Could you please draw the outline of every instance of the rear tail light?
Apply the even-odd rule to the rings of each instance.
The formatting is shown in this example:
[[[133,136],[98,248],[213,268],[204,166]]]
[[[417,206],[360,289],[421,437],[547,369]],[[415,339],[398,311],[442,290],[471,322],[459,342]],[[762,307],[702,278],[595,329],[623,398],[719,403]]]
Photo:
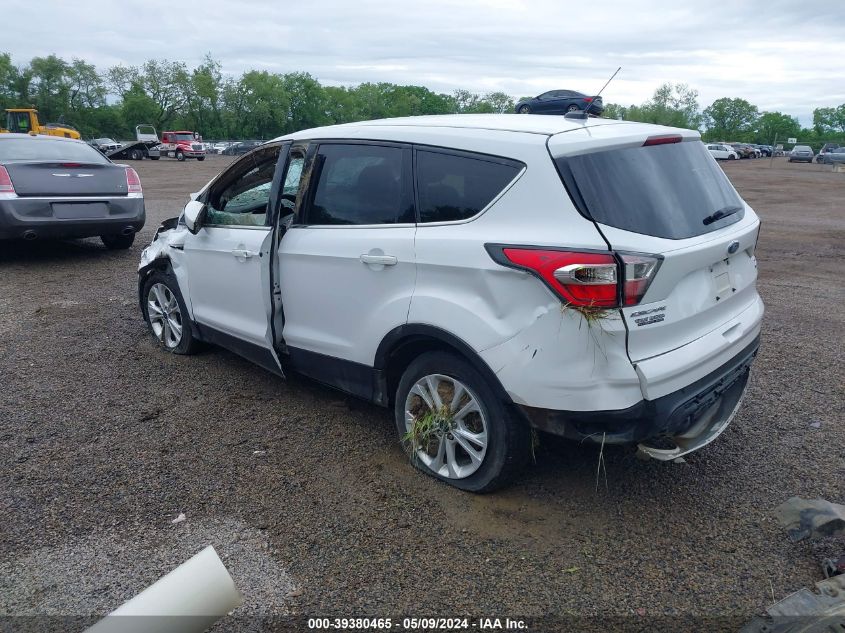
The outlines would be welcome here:
[[[142,193],[142,188],[140,179],[137,173],[134,169],[130,167],[126,167],[126,177],[127,189],[128,193]]]
[[[624,281],[622,292],[623,306],[630,306],[639,304],[653,279],[661,261],[658,257],[628,254],[621,253],[619,256],[622,262],[624,273]]]
[[[10,193],[14,194],[15,192],[14,186],[7,171],[5,167],[0,166],[0,193]]]
[[[517,246],[488,245],[487,249],[495,261],[505,266],[526,271],[539,278],[566,303],[574,306],[611,308],[636,305],[641,301],[654,277],[661,261],[659,257],[646,255],[603,252],[579,252]]]
[[[593,97],[585,97],[584,96],[583,101],[587,102],[591,102],[593,101]]]

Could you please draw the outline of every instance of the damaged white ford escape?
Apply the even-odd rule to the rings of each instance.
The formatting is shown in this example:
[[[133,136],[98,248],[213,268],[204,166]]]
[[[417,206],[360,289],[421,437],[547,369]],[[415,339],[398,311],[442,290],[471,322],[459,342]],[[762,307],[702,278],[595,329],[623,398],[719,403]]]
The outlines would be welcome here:
[[[702,447],[726,429],[741,402],[759,343],[763,305],[756,289],[755,249],[760,223],[693,131],[602,119],[530,115],[455,115],[382,120],[305,130],[269,142],[231,164],[191,199],[178,219],[166,221],[143,253],[139,270],[139,303],[154,338],[169,352],[188,355],[201,341],[223,346],[278,374],[292,370],[353,395],[393,408],[399,437],[417,468],[462,489],[479,492],[501,487],[528,460],[534,429],[591,442],[636,443],[650,456],[666,461]]]

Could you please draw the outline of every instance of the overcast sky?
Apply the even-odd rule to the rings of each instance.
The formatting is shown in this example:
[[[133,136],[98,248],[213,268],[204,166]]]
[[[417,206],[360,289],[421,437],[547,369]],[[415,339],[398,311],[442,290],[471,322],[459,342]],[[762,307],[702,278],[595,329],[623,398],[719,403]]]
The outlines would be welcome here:
[[[813,108],[845,103],[845,0],[797,2],[791,0],[703,1],[614,0],[586,1],[509,0],[416,0],[362,0],[354,3],[335,0],[122,0],[14,2],[15,28],[7,20],[0,37],[0,52],[9,52],[17,64],[52,52],[66,59],[78,57],[103,68],[118,64],[136,65],[152,57],[196,63],[209,51],[229,73],[255,69],[277,72],[307,71],[325,84],[355,84],[369,80],[421,85],[446,93],[462,87],[478,92],[503,91],[516,97],[534,95],[552,88],[570,88],[594,94],[619,65],[623,69],[603,94],[605,103],[640,104],[663,82],[685,82],[699,91],[702,109],[721,96],[745,98],[763,110],[782,110],[809,125]]]

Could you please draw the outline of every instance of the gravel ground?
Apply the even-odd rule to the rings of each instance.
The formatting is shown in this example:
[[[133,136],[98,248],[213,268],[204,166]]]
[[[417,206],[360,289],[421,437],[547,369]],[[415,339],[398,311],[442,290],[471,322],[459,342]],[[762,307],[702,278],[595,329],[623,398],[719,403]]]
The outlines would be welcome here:
[[[843,336],[845,209],[845,176],[818,165],[787,164],[784,159],[726,162],[726,172],[764,221],[759,245],[760,289],[767,306],[763,343],[743,408],[725,435],[681,464],[640,461],[631,448],[605,448],[607,479],[596,488],[597,447],[544,440],[535,464],[513,487],[488,497],[465,494],[419,474],[405,462],[388,413],[296,376],[284,381],[225,351],[214,348],[192,358],[160,353],[147,333],[136,304],[136,264],[159,221],[177,214],[188,197],[228,162],[223,156],[200,163],[163,161],[137,164],[147,195],[148,223],[130,252],[107,252],[96,239],[48,244],[3,244],[0,254],[0,615],[58,614],[87,616],[105,613],[211,543],[220,553],[247,601],[235,614],[243,625],[258,615],[351,616],[552,616],[560,620],[534,629],[560,630],[565,617],[620,615],[640,623],[664,615],[671,623],[709,617],[707,630],[731,629],[781,597],[821,579],[819,557],[845,549],[843,541],[791,544],[770,510],[793,494],[843,502],[845,475]],[[182,511],[187,521],[170,523]]]

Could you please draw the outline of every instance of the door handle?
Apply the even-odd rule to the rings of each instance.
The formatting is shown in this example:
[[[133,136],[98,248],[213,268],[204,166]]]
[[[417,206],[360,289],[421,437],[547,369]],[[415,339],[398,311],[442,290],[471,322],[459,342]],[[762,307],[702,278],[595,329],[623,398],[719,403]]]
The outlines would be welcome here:
[[[243,258],[247,259],[252,257],[256,254],[251,251],[243,249],[233,249],[231,252],[234,257],[239,258]]]
[[[398,261],[397,257],[390,255],[380,255],[362,254],[360,257],[361,263],[388,266],[396,265]]]

